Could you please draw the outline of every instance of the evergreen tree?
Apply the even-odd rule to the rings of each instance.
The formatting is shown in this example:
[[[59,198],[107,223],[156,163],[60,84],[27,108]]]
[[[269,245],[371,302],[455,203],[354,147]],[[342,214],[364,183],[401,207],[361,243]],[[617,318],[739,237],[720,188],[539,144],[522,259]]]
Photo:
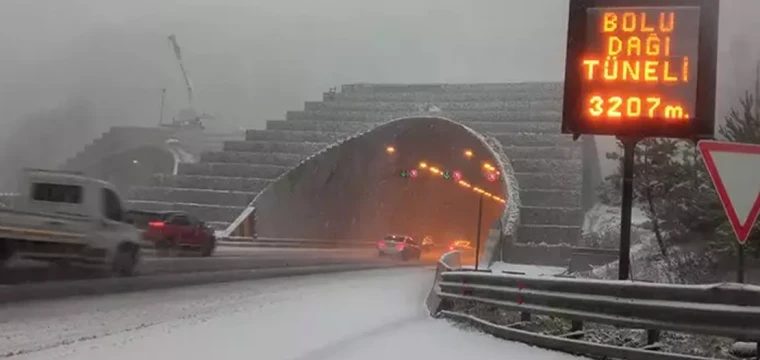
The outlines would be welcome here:
[[[706,240],[717,252],[725,252],[733,248],[736,240],[719,199],[699,153],[694,144],[671,139],[645,139],[637,145],[634,160],[634,202],[640,205],[651,221],[662,255],[667,254],[667,243],[691,243]],[[725,141],[760,144],[760,63],[759,63],[754,92],[747,91],[739,103],[739,109],[733,108],[725,119],[725,124],[718,128],[719,138]],[[619,162],[615,172],[606,178],[600,189],[601,202],[611,205],[619,205],[622,182],[622,151],[606,154],[608,158]],[[760,258],[760,226],[756,223],[749,242],[754,254]],[[622,150],[622,143],[617,146]]]

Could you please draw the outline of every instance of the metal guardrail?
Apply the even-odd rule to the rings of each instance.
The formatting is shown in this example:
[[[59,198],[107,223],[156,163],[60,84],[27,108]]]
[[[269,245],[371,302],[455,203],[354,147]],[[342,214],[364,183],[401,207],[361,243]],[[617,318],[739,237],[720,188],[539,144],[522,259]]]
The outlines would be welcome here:
[[[724,337],[753,342],[760,340],[760,287],[740,284],[680,285],[550,277],[533,277],[458,270],[458,264],[451,262],[452,257],[447,253],[439,262],[435,284],[427,302],[432,316],[442,316],[470,323],[496,336],[556,350],[589,356],[629,359],[708,359],[701,356],[664,352],[659,341],[660,331],[668,331]],[[603,324],[626,328],[647,330],[646,345],[636,348],[589,342],[584,340],[583,322]],[[462,312],[452,311],[453,305],[462,302],[485,304],[521,314],[521,321],[515,324],[504,326]],[[544,334],[528,331],[525,326],[531,322],[531,315],[544,315],[569,320],[566,333],[556,335]]]
[[[271,247],[294,248],[367,248],[376,246],[377,243],[372,241],[357,241],[308,239],[269,238],[231,237],[227,237],[218,240],[217,245],[224,246],[255,247]]]
[[[268,238],[267,238],[235,237],[218,238],[216,246],[234,247],[255,248],[301,248],[328,249],[330,248],[339,249],[370,248],[376,246],[376,242],[362,241],[349,241],[329,240],[307,239]],[[145,248],[152,248],[153,244],[146,241],[140,245]]]

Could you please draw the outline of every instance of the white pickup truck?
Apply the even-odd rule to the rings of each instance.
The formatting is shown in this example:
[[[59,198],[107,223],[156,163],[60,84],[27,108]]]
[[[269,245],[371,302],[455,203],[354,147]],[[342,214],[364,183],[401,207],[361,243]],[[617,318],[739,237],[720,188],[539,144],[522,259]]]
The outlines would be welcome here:
[[[140,256],[140,234],[134,226],[126,222],[122,202],[114,186],[107,182],[78,174],[56,171],[28,169],[24,172],[18,197],[10,207],[0,207],[0,268],[12,257],[106,269],[118,276],[131,276],[135,272]]]

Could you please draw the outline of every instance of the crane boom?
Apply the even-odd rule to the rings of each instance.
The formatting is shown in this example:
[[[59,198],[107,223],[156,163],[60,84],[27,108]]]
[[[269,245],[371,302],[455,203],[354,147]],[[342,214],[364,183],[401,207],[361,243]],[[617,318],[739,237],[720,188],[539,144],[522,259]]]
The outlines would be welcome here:
[[[180,68],[187,88],[189,105],[192,110],[195,110],[194,106],[193,91],[193,87],[187,72],[184,66],[181,53],[181,50],[174,34],[168,35],[168,39],[173,48],[176,57],[179,63]]]

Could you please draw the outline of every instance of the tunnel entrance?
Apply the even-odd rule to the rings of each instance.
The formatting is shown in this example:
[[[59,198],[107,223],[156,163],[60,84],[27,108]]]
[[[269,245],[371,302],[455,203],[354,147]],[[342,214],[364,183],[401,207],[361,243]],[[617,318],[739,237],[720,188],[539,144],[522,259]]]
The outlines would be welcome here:
[[[458,123],[437,117],[415,117],[392,121],[317,154],[286,174],[263,192],[255,201],[257,217],[257,232],[260,237],[359,240],[367,241],[378,240],[387,234],[404,234],[419,238],[428,235],[438,240],[449,241],[456,239],[475,240],[477,229],[480,198],[483,197],[481,240],[485,241],[489,229],[504,211],[507,187],[494,152],[478,135]]]
[[[109,156],[101,160],[92,167],[86,171],[88,175],[108,181],[112,183],[123,193],[128,190],[131,186],[137,186],[149,184],[151,177],[155,174],[169,174],[173,173],[175,164],[175,159],[172,153],[166,150],[154,147],[143,147],[123,152],[115,155]]]

